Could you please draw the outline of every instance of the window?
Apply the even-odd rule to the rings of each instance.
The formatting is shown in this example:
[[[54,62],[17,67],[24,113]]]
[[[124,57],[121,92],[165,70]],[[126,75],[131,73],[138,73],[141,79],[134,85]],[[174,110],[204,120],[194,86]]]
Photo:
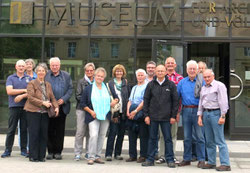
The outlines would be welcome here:
[[[111,57],[114,58],[118,58],[119,54],[119,44],[111,44]]]
[[[97,42],[91,42],[90,44],[91,54],[91,58],[99,58],[100,54],[99,56],[99,46]]]
[[[250,47],[244,47],[244,56],[250,56]]]
[[[49,52],[48,57],[54,57],[55,55],[55,42],[50,42],[49,47],[49,49],[48,54]]]
[[[76,51],[76,42],[69,42],[68,45],[68,57],[73,58],[71,57],[75,57]]]

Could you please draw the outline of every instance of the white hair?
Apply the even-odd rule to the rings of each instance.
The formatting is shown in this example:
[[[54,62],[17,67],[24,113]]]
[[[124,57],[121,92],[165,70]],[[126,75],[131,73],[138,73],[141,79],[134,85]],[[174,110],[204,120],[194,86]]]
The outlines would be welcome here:
[[[146,77],[146,71],[143,69],[138,69],[138,71],[137,69],[135,73],[137,77],[138,73],[142,72]]]
[[[195,60],[191,60],[187,62],[186,65],[187,69],[190,65],[196,65],[196,66],[198,70],[198,64]]]
[[[19,60],[16,62],[16,66],[21,65],[25,65],[25,61],[23,60]]]
[[[51,59],[50,57],[49,63],[51,64],[52,61],[58,61],[59,63],[60,64],[61,64],[60,61],[59,57],[52,57]]]
[[[32,59],[26,59],[25,62],[26,63],[30,62],[31,63],[33,68],[35,68],[36,65],[34,60]]]

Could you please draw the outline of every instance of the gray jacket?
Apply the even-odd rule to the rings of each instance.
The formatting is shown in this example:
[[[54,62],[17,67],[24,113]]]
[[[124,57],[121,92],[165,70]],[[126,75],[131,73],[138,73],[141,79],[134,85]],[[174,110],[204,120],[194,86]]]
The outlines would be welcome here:
[[[86,81],[84,77],[82,79],[78,80],[77,87],[75,91],[75,97],[77,102],[76,106],[76,110],[77,109],[83,110],[82,109],[80,105],[80,102],[82,94],[83,91],[86,86],[91,85],[87,82],[89,81]]]

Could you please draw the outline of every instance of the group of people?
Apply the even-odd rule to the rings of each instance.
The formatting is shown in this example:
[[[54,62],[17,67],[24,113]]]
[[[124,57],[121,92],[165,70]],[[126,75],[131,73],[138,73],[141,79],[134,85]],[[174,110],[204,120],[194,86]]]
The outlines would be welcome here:
[[[126,68],[120,64],[115,65],[112,70],[112,78],[108,83],[104,82],[107,74],[105,69],[101,67],[95,69],[94,63],[87,63],[84,68],[84,77],[78,81],[75,94],[77,103],[76,108],[76,130],[74,150],[75,154],[75,161],[82,160],[84,137],[86,152],[84,156],[87,160],[87,164],[91,165],[95,163],[104,164],[101,154],[106,134],[108,133],[105,156],[106,161],[112,161],[113,157],[118,160],[123,160],[122,153],[122,148],[125,131],[128,130],[129,144],[129,157],[126,162],[136,161],[144,166],[153,166],[155,162],[159,164],[167,162],[168,167],[172,168],[190,165],[194,155],[198,161],[197,167],[204,169],[215,169],[219,171],[231,171],[228,151],[224,136],[224,126],[228,105],[227,91],[224,84],[214,79],[214,72],[210,69],[206,69],[205,62],[188,61],[186,67],[188,76],[184,78],[174,70],[177,65],[174,57],[167,57],[164,65],[158,65],[150,60],[146,65],[146,71],[142,69],[135,70],[137,84],[132,87],[126,78]],[[21,155],[28,156],[30,161],[45,161],[46,146],[48,150],[47,159],[62,159],[62,155],[65,126],[65,119],[70,110],[70,104],[69,100],[72,95],[73,87],[71,78],[67,72],[60,70],[60,59],[56,57],[50,59],[50,68],[48,72],[46,64],[42,63],[37,66],[35,71],[37,75],[36,79],[25,73],[25,61],[19,60],[16,64],[16,73],[8,77],[6,84],[6,89],[9,96],[9,106],[10,110],[9,125],[6,140],[6,148],[2,156],[3,158],[11,155],[15,132],[18,120],[20,120],[20,137]],[[175,156],[178,125],[181,114],[184,133],[184,146],[183,161],[179,162]],[[48,118],[48,108],[53,105],[55,108],[56,118]],[[221,166],[216,167],[216,145],[219,146]],[[137,156],[137,140],[138,136],[140,140],[140,157]],[[27,153],[27,133],[29,137],[29,153]]]

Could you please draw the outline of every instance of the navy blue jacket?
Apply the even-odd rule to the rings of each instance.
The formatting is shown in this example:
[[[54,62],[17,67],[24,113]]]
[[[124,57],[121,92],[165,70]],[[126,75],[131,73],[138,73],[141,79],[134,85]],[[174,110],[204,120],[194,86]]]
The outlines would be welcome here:
[[[83,110],[84,108],[85,107],[89,107],[92,111],[93,109],[93,108],[91,100],[92,89],[93,85],[92,84],[87,86],[86,86],[82,93],[80,104],[80,106],[81,106]],[[87,124],[94,120],[94,119],[89,112],[85,111],[86,112],[85,123],[87,123]],[[119,99],[117,95],[114,91],[111,90],[111,93],[114,99],[116,98]],[[107,117],[110,121],[111,119],[111,112],[109,111],[107,115]]]

